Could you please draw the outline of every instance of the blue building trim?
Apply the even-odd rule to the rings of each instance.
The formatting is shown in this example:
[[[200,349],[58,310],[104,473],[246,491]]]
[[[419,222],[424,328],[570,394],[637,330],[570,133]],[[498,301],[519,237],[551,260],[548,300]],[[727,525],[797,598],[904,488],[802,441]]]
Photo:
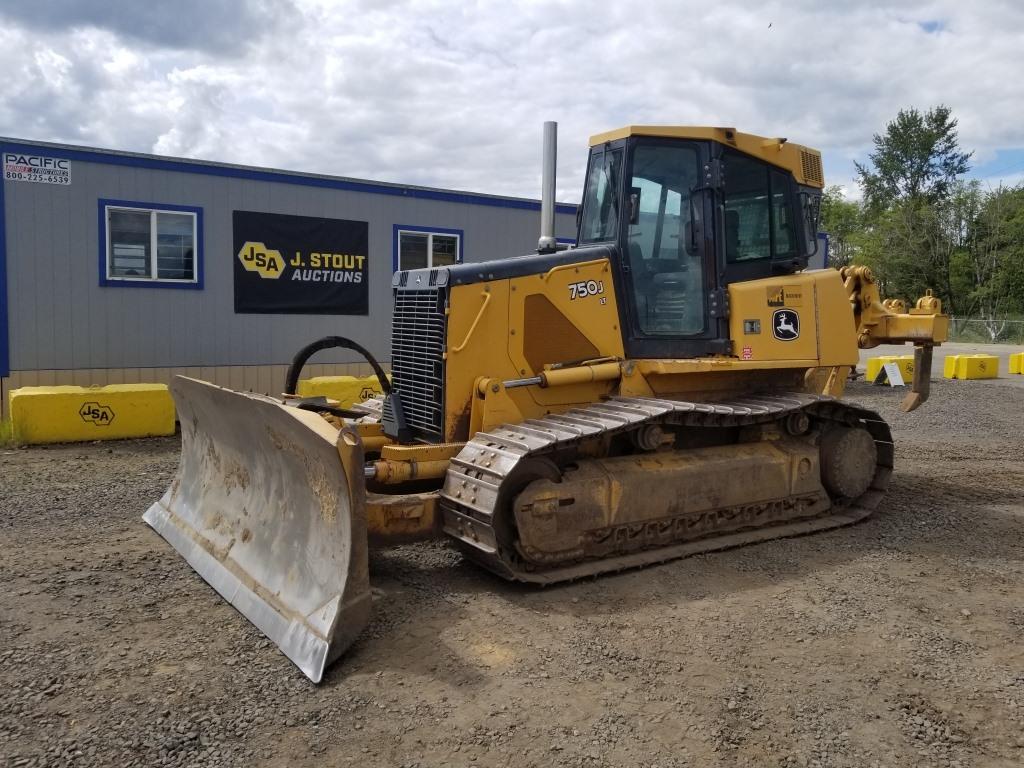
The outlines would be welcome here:
[[[75,161],[204,175],[296,185],[465,204],[539,211],[541,203],[532,201],[496,198],[472,193],[456,192],[390,185],[364,181],[296,175],[275,171],[193,163],[155,157],[142,157],[24,143],[0,143],[0,151],[10,151],[28,154],[43,154],[47,156]],[[575,215],[577,205],[556,204],[556,212]]]
[[[6,226],[4,189],[6,181],[0,177],[0,378],[9,376],[10,372],[9,365],[9,335],[6,255]]]
[[[823,248],[823,260],[822,258],[823,267],[826,268],[829,266],[830,258],[830,235],[826,232],[818,232],[817,236],[819,241],[819,248]]]
[[[464,250],[465,238],[464,231],[460,229],[411,225],[405,225],[395,224],[393,227],[393,272],[398,271],[399,265],[399,231],[456,235],[459,237],[459,248],[457,256],[457,263],[464,263]]]
[[[99,286],[104,287],[164,288],[197,290],[202,290],[204,286],[204,246],[203,211],[202,207],[173,204],[118,200],[99,198],[98,203],[98,254]],[[107,206],[147,209],[162,211],[195,213],[196,217],[196,282],[174,281],[165,281],[154,279],[120,279],[107,277],[107,229],[106,210]]]

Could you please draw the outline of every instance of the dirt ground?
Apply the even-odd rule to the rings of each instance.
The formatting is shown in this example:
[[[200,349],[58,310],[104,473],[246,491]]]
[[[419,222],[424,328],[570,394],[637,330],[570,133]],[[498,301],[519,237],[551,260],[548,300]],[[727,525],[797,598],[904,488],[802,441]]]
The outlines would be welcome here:
[[[198,578],[139,517],[163,491],[177,463],[176,439],[1,451],[0,472],[0,764],[7,766],[221,765],[226,766],[851,766],[1021,766],[1024,755],[1024,388],[996,382],[934,382],[932,401],[913,415],[898,413],[899,392],[858,384],[848,394],[890,418],[897,441],[897,470],[885,508],[861,525],[804,538],[778,541],[556,588],[538,589],[511,586],[477,569],[441,543],[374,553],[370,573],[377,591],[374,623],[319,687],[312,685],[260,634]]]

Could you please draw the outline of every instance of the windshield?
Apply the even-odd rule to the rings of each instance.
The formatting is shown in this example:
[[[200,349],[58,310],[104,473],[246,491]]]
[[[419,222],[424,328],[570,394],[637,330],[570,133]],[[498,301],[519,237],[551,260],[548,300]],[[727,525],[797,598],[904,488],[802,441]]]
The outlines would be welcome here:
[[[690,225],[692,212],[703,201],[699,193],[691,207],[691,190],[698,186],[698,154],[693,146],[641,145],[635,149],[626,209],[630,211],[626,258],[628,262],[640,330],[646,334],[667,335],[692,335],[702,333],[705,328],[704,280],[701,244],[697,243]]]
[[[622,151],[618,149],[609,151],[603,149],[593,154],[583,198],[583,216],[580,237],[581,244],[613,240],[617,238],[618,218],[618,199],[617,184],[621,176]]]

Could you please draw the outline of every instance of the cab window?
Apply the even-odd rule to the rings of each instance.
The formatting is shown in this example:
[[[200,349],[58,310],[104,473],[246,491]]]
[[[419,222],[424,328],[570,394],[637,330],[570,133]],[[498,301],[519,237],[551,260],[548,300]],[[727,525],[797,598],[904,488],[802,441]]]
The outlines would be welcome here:
[[[629,216],[626,253],[636,316],[640,331],[647,335],[688,336],[702,333],[705,328],[704,272],[699,244],[691,243],[691,193],[698,186],[699,170],[697,150],[691,146],[674,146],[663,144],[639,144],[634,151],[627,198],[623,205],[624,216]]]
[[[594,243],[617,239],[619,218],[618,183],[621,176],[622,150],[603,150],[592,153],[589,173],[586,183],[583,204],[583,214],[580,237],[580,244]]]
[[[789,176],[755,159],[729,151],[724,154],[725,168],[725,248],[727,262],[736,263],[783,258],[795,254],[795,233],[788,190]]]

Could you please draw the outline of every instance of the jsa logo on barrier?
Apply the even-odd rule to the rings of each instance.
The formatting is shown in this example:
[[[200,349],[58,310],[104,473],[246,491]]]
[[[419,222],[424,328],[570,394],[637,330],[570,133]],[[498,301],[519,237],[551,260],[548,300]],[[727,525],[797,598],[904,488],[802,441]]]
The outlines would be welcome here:
[[[109,406],[100,404],[96,402],[87,402],[82,405],[78,413],[84,422],[95,424],[97,426],[108,426],[114,419],[115,415],[113,411]]]
[[[261,278],[276,279],[280,277],[284,269],[284,260],[279,250],[266,248],[265,243],[246,241],[237,254],[239,259],[247,271],[257,272]]]

